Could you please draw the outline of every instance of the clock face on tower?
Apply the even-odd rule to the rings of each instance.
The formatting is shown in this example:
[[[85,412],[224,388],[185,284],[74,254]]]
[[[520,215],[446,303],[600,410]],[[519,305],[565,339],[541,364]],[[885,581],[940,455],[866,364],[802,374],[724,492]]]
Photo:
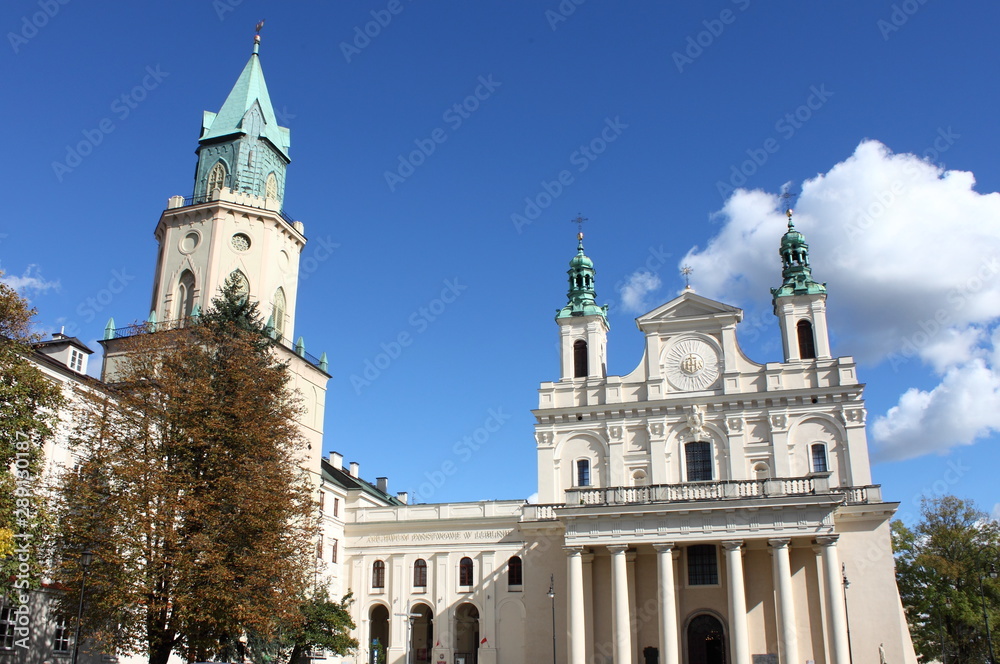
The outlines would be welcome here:
[[[664,371],[671,385],[680,391],[694,391],[707,389],[715,383],[719,375],[719,354],[712,345],[698,338],[685,338],[674,343],[666,353],[663,364]]]

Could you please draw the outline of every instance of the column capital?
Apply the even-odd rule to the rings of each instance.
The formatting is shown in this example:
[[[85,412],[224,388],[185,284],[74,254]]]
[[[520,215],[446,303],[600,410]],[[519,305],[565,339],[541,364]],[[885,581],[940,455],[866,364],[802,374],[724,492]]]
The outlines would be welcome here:
[[[768,541],[769,545],[774,549],[785,548],[790,548],[791,538],[770,538]]]
[[[672,542],[666,543],[655,543],[652,545],[655,550],[660,553],[664,553],[669,552],[676,548],[676,544]]]
[[[816,537],[816,542],[819,546],[824,547],[832,547],[837,545],[840,535],[838,534],[830,534]]]
[[[564,546],[563,549],[566,553],[568,557],[569,556],[579,555],[583,553],[586,547],[580,546]]]
[[[743,546],[744,542],[743,540],[727,540],[720,543],[727,551],[736,551],[740,550]]]
[[[628,544],[618,544],[614,545],[607,545],[606,548],[613,554],[621,553],[625,552],[628,548]]]

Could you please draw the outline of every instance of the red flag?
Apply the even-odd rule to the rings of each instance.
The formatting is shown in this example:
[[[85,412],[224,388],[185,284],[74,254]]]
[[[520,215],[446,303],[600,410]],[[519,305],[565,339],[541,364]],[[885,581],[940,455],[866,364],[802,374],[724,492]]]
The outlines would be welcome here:
[[[483,637],[480,643],[480,645],[488,643],[487,642],[487,638]]]
[[[440,647],[441,643],[440,644],[440,640],[438,640],[435,647]]]

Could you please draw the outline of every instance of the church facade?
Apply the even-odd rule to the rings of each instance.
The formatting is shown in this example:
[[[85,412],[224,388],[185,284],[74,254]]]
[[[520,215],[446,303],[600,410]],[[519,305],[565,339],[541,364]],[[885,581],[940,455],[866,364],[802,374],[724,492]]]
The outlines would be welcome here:
[[[316,547],[316,576],[336,596],[353,592],[358,653],[345,657],[313,653],[318,660],[378,664],[516,664],[552,660],[557,664],[755,664],[764,662],[831,664],[877,661],[880,646],[890,662],[916,663],[894,577],[889,525],[898,503],[885,501],[870,476],[863,391],[852,357],[832,357],[826,323],[826,286],[813,279],[808,246],[789,212],[788,231],[776,241],[774,307],[783,344],[783,361],[759,364],[746,357],[737,342],[742,310],[688,290],[635,321],[646,345],[635,370],[624,376],[607,375],[607,348],[611,340],[606,308],[597,305],[596,264],[585,252],[582,233],[569,263],[567,299],[556,316],[561,369],[558,380],[540,383],[534,417],[538,467],[538,504],[514,501],[410,505],[405,494],[390,495],[387,479],[363,480],[360,468],[335,451],[321,457],[328,360],[310,356],[294,333],[299,257],[306,242],[304,225],[282,212],[290,130],[278,126],[260,65],[257,39],[249,61],[219,112],[204,113],[193,196],[170,198],[156,226],[158,253],[149,319],[139,328],[107,325],[102,379],[112,380],[124,337],[174,326],[200,314],[226,279],[235,279],[266,316],[277,354],[288,360],[306,407],[299,424],[310,448],[300,461],[314,478],[323,531]],[[0,663],[30,661],[17,658],[0,648]]]

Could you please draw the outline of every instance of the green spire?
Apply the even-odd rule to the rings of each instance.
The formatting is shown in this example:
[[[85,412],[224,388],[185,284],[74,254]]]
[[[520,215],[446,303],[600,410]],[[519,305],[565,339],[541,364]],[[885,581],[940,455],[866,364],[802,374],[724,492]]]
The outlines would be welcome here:
[[[783,267],[782,271],[783,283],[781,287],[776,289],[770,289],[773,297],[810,294],[826,294],[825,284],[820,284],[813,279],[809,262],[808,246],[802,233],[795,229],[792,217],[792,211],[790,208],[787,212],[788,220],[788,229],[782,238],[779,253],[781,257]]]
[[[290,130],[279,126],[269,95],[258,55],[260,39],[257,34],[251,56],[238,79],[218,113],[206,111],[204,115],[202,142],[233,135],[246,133],[244,119],[255,103],[259,104],[264,123],[260,136],[268,140],[285,158],[289,160]]]
[[[258,56],[260,36],[256,35],[251,56],[218,113],[205,111],[197,152],[199,159],[196,169],[193,196],[200,202],[211,199],[216,189],[229,189],[239,193],[284,201],[286,168],[289,163],[290,132],[287,128],[279,126],[269,95]]]
[[[556,320],[572,317],[598,315],[602,317],[607,325],[608,305],[600,306],[596,305],[595,278],[595,272],[593,261],[584,254],[583,237],[582,231],[578,236],[578,243],[577,254],[570,260],[568,301],[565,307],[557,311]]]

